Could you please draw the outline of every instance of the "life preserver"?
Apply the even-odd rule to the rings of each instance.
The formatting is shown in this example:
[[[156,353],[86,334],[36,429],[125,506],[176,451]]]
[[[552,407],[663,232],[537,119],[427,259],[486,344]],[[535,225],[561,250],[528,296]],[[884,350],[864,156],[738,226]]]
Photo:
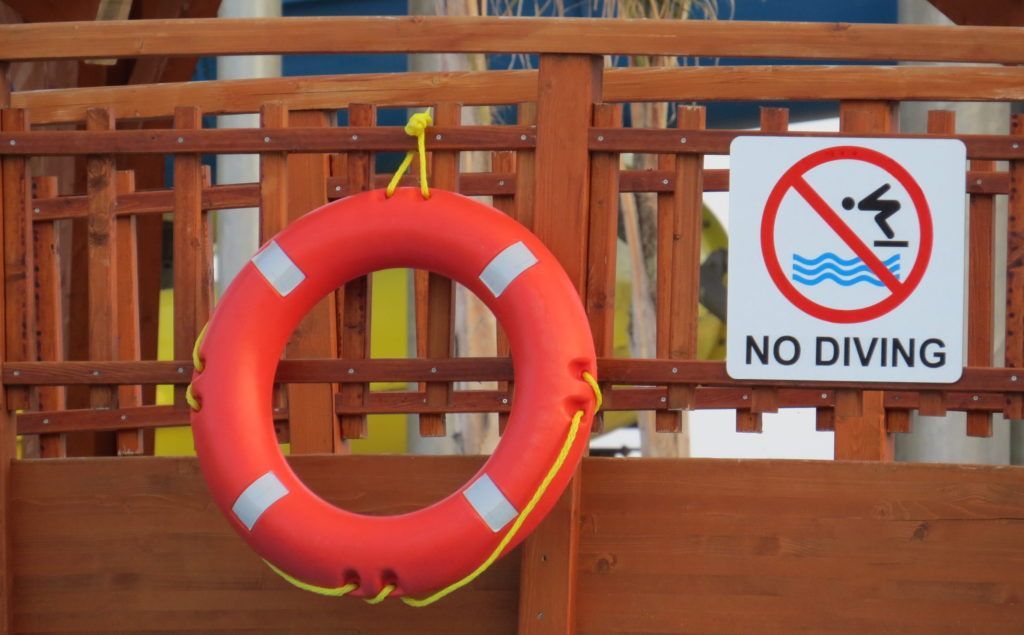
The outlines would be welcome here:
[[[238,274],[220,301],[197,350],[202,372],[195,373],[190,393],[202,408],[191,416],[198,458],[214,499],[235,530],[266,561],[299,586],[338,595],[343,591],[370,598],[390,589],[395,596],[421,596],[470,575],[481,563],[514,547],[546,515],[568,483],[586,444],[596,398],[588,383],[596,373],[593,341],[579,296],[556,259],[535,235],[501,212],[457,194],[434,190],[426,201],[416,189],[401,188],[390,199],[380,190],[347,197],[307,214],[269,241]],[[347,281],[376,270],[396,267],[427,269],[459,281],[483,300],[501,323],[510,341],[515,374],[514,403],[503,438],[479,472],[453,494],[426,508],[393,517],[365,516],[336,508],[315,495],[293,473],[278,448],[272,422],[272,389],[277,365],[288,338],[301,319],[320,299]],[[579,433],[566,439],[573,416]],[[499,553],[491,553],[514,532]]]

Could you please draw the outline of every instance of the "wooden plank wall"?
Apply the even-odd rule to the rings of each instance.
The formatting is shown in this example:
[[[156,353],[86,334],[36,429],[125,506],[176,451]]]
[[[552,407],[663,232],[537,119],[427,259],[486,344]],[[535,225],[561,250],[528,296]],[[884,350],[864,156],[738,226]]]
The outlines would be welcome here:
[[[579,633],[865,633],[887,628],[907,635],[1016,634],[1024,620],[1024,473],[1012,468],[782,461],[657,461],[587,458],[581,472],[577,623]],[[521,563],[513,552],[469,587],[426,609],[412,609],[392,600],[374,608],[351,598],[326,598],[299,591],[274,575],[235,535],[210,500],[195,459],[107,459],[17,462],[14,466],[13,516],[16,632],[204,632],[516,633]],[[298,475],[329,502],[363,513],[397,513],[428,504],[455,489],[479,467],[480,457],[292,457]]]

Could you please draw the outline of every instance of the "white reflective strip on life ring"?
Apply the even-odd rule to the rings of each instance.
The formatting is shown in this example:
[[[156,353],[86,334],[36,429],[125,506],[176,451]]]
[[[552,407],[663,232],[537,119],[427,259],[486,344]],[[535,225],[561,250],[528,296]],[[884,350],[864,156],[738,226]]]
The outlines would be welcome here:
[[[519,241],[507,247],[496,256],[492,260],[484,269],[479,278],[495,297],[499,297],[504,291],[519,275],[538,262],[536,257],[523,242]]]
[[[239,496],[232,507],[232,511],[247,529],[251,530],[261,515],[275,503],[289,493],[288,489],[281,482],[271,470],[253,481]]]
[[[488,474],[484,474],[462,492],[464,496],[473,508],[487,524],[493,532],[498,532],[516,517],[519,513],[498,488]]]
[[[305,275],[295,264],[292,260],[275,241],[270,241],[263,249],[252,258],[252,262],[264,277],[282,296],[286,296],[294,290],[305,279]]]

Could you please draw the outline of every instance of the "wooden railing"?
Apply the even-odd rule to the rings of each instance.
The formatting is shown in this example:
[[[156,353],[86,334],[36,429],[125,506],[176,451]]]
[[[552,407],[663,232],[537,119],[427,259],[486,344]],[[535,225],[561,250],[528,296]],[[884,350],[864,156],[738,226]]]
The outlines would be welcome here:
[[[428,133],[433,185],[483,197],[533,230],[559,258],[589,310],[608,410],[654,410],[659,431],[678,431],[682,408],[735,408],[739,431],[760,431],[762,414],[790,407],[814,407],[819,430],[835,430],[837,459],[891,459],[892,433],[908,431],[910,412],[968,411],[967,434],[989,436],[992,413],[1024,418],[1024,135],[1018,115],[1009,135],[957,135],[951,114],[933,112],[928,131],[907,135],[894,129],[894,109],[901,100],[1024,100],[1024,40],[1019,29],[854,25],[598,21],[592,20],[340,19],[41,24],[0,27],[0,70],[10,61],[255,53],[540,52],[539,70],[297,78],[58,90],[0,95],[0,160],[3,214],[5,436],[0,442],[0,460],[13,455],[14,434],[39,435],[41,455],[145,453],[151,449],[150,429],[187,423],[182,389],[190,376],[190,345],[213,307],[209,211],[260,206],[261,240],[320,204],[380,185],[387,175],[373,174],[373,153],[408,149],[413,142],[399,129],[375,125],[377,107],[435,106],[438,124]],[[970,197],[970,285],[968,367],[955,385],[758,382],[731,380],[722,363],[695,360],[700,211],[703,193],[728,189],[728,170],[703,170],[704,156],[726,153],[737,134],[792,135],[784,108],[762,109],[760,131],[707,130],[702,106],[680,107],[677,129],[644,130],[622,127],[622,104],[646,101],[703,102],[718,100],[839,100],[843,135],[946,137],[963,139],[972,163],[965,180]],[[515,397],[507,345],[499,336],[497,358],[452,359],[451,281],[422,273],[416,275],[417,360],[368,359],[370,284],[356,279],[322,302],[295,333],[279,370],[274,423],[295,454],[345,452],[345,440],[366,435],[366,413],[418,413],[421,435],[444,434],[446,412],[507,412]],[[626,191],[658,194],[658,359],[612,359],[618,195]],[[568,632],[575,622],[583,485],[578,477],[551,517],[524,545],[518,607],[523,632]],[[800,66],[601,69],[604,54],[655,54],[867,61],[995,62],[1007,67]],[[152,315],[159,290],[153,228],[166,214],[173,220],[175,359],[169,362],[142,358],[156,336]],[[259,153],[261,182],[212,186],[202,164],[204,154]],[[1005,364],[990,363],[994,340],[996,240],[1008,246]],[[459,105],[516,105],[517,125],[462,126]],[[259,129],[202,129],[202,115],[260,111]],[[38,169],[38,157],[70,157],[79,174],[73,184]],[[491,172],[459,173],[459,152],[491,151]],[[619,157],[627,151],[659,155],[656,171],[621,170]],[[1007,237],[993,234],[995,200],[1007,196],[1010,213]],[[369,390],[373,381],[419,382],[419,389],[384,393]],[[175,405],[154,406],[151,386],[175,384]],[[174,187],[161,186],[162,161],[141,163],[151,156],[171,155]],[[452,381],[500,381],[493,391],[454,391]],[[7,571],[0,602],[11,602],[9,553],[0,548],[0,569]],[[10,481],[3,469],[0,503],[10,505]],[[347,110],[350,126],[332,125],[341,109]],[[54,124],[78,124],[78,130],[52,130]]]

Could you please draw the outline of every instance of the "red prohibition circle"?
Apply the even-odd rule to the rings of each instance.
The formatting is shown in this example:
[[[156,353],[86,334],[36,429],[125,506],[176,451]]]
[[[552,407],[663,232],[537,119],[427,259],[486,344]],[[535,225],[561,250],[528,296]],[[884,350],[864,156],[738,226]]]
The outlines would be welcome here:
[[[919,284],[928,267],[933,245],[933,229],[930,210],[921,187],[905,168],[891,158],[875,150],[857,146],[836,146],[817,151],[799,160],[784,173],[767,198],[761,225],[761,247],[768,273],[779,290],[792,304],[811,316],[833,323],[853,323],[869,321],[885,315],[905,301]],[[916,259],[906,280],[887,283],[891,294],[877,303],[856,309],[842,309],[826,306],[815,302],[796,289],[786,276],[780,264],[774,240],[774,232],[781,202],[791,188],[806,199],[817,197],[817,202],[827,210],[820,209],[811,200],[807,201],[823,219],[870,266],[865,250],[877,261],[877,257],[854,235],[854,240],[858,245],[851,244],[842,234],[852,232],[831,208],[811,187],[803,177],[808,171],[823,164],[840,160],[855,160],[875,165],[893,176],[908,193],[916,211],[920,229],[920,244]]]

